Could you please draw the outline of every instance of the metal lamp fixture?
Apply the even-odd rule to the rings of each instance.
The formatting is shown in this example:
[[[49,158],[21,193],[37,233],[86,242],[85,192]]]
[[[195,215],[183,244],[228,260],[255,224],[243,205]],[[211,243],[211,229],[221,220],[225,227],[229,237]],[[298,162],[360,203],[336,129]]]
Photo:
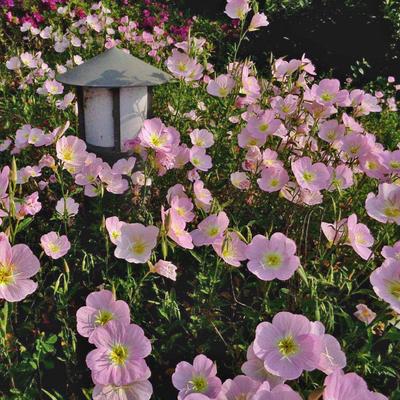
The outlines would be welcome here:
[[[152,101],[152,87],[169,81],[172,78],[168,74],[115,47],[56,77],[58,81],[64,84],[76,87],[78,104],[79,132],[80,137],[87,143],[88,150],[106,158],[115,158],[121,155],[123,143],[128,139],[134,138],[139,132],[145,119],[151,117]]]

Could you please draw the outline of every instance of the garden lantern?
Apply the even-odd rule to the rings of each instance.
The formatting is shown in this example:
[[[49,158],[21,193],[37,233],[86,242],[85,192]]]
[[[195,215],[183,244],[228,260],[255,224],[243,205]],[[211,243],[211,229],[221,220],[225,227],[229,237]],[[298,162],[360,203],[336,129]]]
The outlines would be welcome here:
[[[151,117],[152,101],[152,87],[167,82],[172,78],[167,74],[118,48],[114,47],[64,73],[57,76],[57,80],[64,84],[76,87],[78,104],[79,132],[80,137],[87,143],[88,150],[106,158],[114,159],[121,156],[123,143],[128,139],[134,138],[139,132],[145,119]]]

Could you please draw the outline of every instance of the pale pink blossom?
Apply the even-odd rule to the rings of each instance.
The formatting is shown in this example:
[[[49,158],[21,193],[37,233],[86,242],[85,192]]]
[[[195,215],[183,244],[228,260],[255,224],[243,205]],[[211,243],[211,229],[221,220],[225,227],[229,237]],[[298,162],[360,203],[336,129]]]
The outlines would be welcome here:
[[[168,261],[162,260],[160,260],[150,268],[151,272],[158,273],[158,274],[174,281],[176,281],[176,275],[177,277],[176,271],[177,267],[175,265]]]
[[[53,259],[58,259],[62,257],[67,254],[71,246],[69,241],[66,235],[59,236],[56,232],[52,231],[47,234],[43,235],[42,236],[40,241],[46,255]]]
[[[56,205],[56,210],[61,216],[72,217],[78,214],[79,208],[79,204],[75,202],[76,201],[72,198],[68,197],[69,198],[63,198],[58,201]]]
[[[208,83],[207,88],[207,92],[212,95],[214,96],[223,98],[228,96],[232,91],[235,86],[235,81],[232,77],[232,76],[228,74],[226,75],[220,75],[214,80],[210,80]]]
[[[222,211],[218,214],[214,214],[209,216],[201,222],[195,230],[191,232],[191,235],[195,246],[200,246],[213,244],[221,240],[225,231],[228,227],[229,223],[229,220],[225,212]]]
[[[269,25],[267,18],[264,13],[257,13],[252,17],[248,30],[251,31],[255,31],[259,29],[261,27],[265,27]]]
[[[124,224],[121,228],[121,235],[114,253],[117,258],[125,259],[126,261],[134,263],[146,263],[150,258],[152,251],[156,246],[159,229],[154,226],[147,226],[137,223],[133,223],[131,224]]]
[[[371,322],[375,319],[377,314],[370,309],[364,304],[358,304],[356,307],[357,310],[353,315],[362,322],[363,322],[367,325],[371,324]]]
[[[191,141],[193,145],[199,148],[209,148],[209,147],[213,146],[214,142],[213,134],[207,130],[205,129],[194,129],[190,134]]]

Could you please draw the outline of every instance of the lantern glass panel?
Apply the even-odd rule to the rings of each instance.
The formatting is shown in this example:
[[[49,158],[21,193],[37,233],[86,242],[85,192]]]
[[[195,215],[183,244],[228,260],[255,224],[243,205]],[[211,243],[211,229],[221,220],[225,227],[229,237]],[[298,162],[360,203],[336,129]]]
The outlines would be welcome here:
[[[90,145],[106,148],[114,148],[114,132],[113,109],[113,95],[111,90],[104,88],[84,88],[84,111],[85,133],[86,142]]]
[[[120,89],[120,115],[121,137],[121,147],[123,147],[124,142],[137,136],[142,126],[144,121],[147,117],[148,109],[148,87],[127,87]],[[118,150],[122,150],[122,148]]]

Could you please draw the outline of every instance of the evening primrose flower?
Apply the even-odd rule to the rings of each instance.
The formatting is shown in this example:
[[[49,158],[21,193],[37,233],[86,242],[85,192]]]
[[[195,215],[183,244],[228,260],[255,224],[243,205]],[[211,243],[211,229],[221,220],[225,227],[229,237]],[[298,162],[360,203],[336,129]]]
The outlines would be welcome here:
[[[214,142],[213,134],[207,130],[205,129],[194,129],[190,134],[191,141],[193,145],[199,148],[208,148],[212,146],[213,146]]]
[[[292,169],[295,176],[297,182],[301,188],[310,190],[311,191],[317,191],[328,188],[330,184],[331,177],[328,169],[325,164],[321,163],[317,163],[313,164],[311,159],[308,157],[303,157],[293,162],[292,163]]]
[[[282,384],[277,386],[270,391],[263,388],[263,384],[251,400],[302,400],[302,397],[289,386],[285,384]]]
[[[10,302],[15,302],[20,301],[34,292],[37,288],[37,283],[29,279],[39,271],[40,266],[39,261],[27,245],[23,244],[19,244],[12,246],[9,242],[8,238],[4,233],[0,233],[0,298]]]
[[[366,225],[357,222],[357,214],[353,214],[348,217],[347,223],[347,227],[348,241],[350,245],[359,256],[365,260],[367,260],[372,256],[372,251],[368,248],[373,245],[374,239]]]
[[[149,339],[145,336],[142,328],[134,324],[125,324],[120,321],[112,320],[106,324],[97,328],[90,336],[91,343],[95,345],[96,349],[91,351],[86,358],[87,367],[91,370],[93,380],[98,384],[119,386],[128,385],[135,381],[140,380],[147,372],[148,367],[144,359],[151,353],[151,344]]]
[[[361,321],[368,325],[376,318],[376,313],[372,311],[369,307],[364,304],[358,304],[356,307],[357,311],[353,313],[354,316]]]
[[[230,175],[230,178],[232,185],[241,190],[246,190],[250,188],[250,181],[247,176],[246,173],[237,171],[239,172],[235,172]]]
[[[121,237],[121,229],[125,224],[124,222],[119,220],[118,217],[113,216],[115,217],[110,217],[105,220],[105,223],[107,231],[109,235],[110,240],[113,244],[117,245]]]
[[[261,178],[257,179],[257,182],[261,190],[268,192],[275,192],[281,190],[289,181],[289,177],[287,171],[283,167],[277,166],[279,167],[274,167],[264,168],[261,172]]]
[[[232,379],[228,379],[223,383],[221,393],[221,397],[225,400],[233,400],[242,399],[244,400],[253,398],[252,396],[256,393],[261,383],[247,376],[240,375]]]
[[[304,370],[311,371],[317,368],[321,352],[321,343],[318,337],[311,333],[312,326],[309,320],[305,316],[284,312],[280,312],[274,316],[272,323],[268,322],[263,322],[258,325],[256,331],[256,336],[254,344],[254,351],[257,357],[261,358],[264,362],[265,367],[274,374],[280,376],[285,379],[297,379]]]
[[[269,281],[274,279],[285,280],[289,279],[300,266],[300,261],[299,257],[295,256],[296,250],[296,245],[294,241],[286,237],[283,233],[276,232],[268,239],[262,235],[256,235],[246,249],[246,255],[248,259],[247,267],[251,273],[255,274],[261,280]]]
[[[368,194],[365,205],[366,211],[371,218],[383,223],[392,223],[394,222],[400,226],[400,186],[393,184],[383,183],[378,186],[378,195],[371,193]]]
[[[46,255],[53,259],[58,259],[62,257],[67,254],[71,246],[69,241],[66,235],[59,236],[56,232],[53,231],[41,236],[41,240],[40,240],[42,248],[43,248]]]
[[[58,159],[65,163],[67,166],[78,167],[83,165],[87,156],[86,147],[86,143],[82,140],[74,136],[63,136],[57,141],[56,146],[57,155]]]
[[[145,226],[139,223],[133,223],[131,224],[126,224],[121,227],[121,237],[117,244],[117,246],[114,253],[117,258],[124,259],[129,262],[136,263],[145,263],[150,259],[151,253],[157,243],[157,237],[160,230],[154,226]]]
[[[144,379],[135,381],[127,385],[120,386],[110,385],[104,385],[96,384],[93,390],[93,400],[150,400],[153,393],[153,388],[151,384],[148,379]],[[150,370],[148,374],[148,377],[150,377]]]
[[[393,310],[400,314],[400,261],[390,258],[385,260],[381,266],[372,272],[370,276],[370,281],[376,294],[383,300],[390,304]]]
[[[246,251],[247,245],[240,239],[239,235],[235,232],[227,232],[225,236],[217,241],[218,242],[213,243],[213,247],[216,252],[226,263],[235,267],[239,267],[241,261],[246,260]]]
[[[257,13],[252,17],[248,30],[251,31],[255,31],[259,29],[261,27],[265,27],[269,25],[267,18],[264,13]]]
[[[150,267],[151,272],[158,273],[158,274],[174,281],[176,281],[176,277],[177,277],[176,271],[177,267],[173,264],[171,262],[163,260],[159,260],[157,263]]]
[[[240,19],[240,20],[244,19],[249,11],[250,11],[250,7],[248,3],[248,0],[228,0],[227,3],[224,13],[225,12],[230,18],[235,19]]]
[[[58,213],[62,216],[66,215],[69,218],[74,216],[78,214],[79,208],[79,204],[72,198],[69,197],[65,199],[63,198],[57,201],[56,208],[55,208]]]
[[[172,382],[175,388],[179,390],[178,400],[188,399],[186,397],[192,393],[202,394],[211,399],[215,399],[219,395],[222,385],[220,379],[216,376],[217,370],[215,363],[204,355],[202,354],[196,356],[193,362],[193,365],[185,361],[183,361],[177,364],[175,371],[172,376]]]
[[[128,304],[121,300],[116,300],[112,292],[108,290],[101,290],[99,291],[90,293],[86,299],[86,306],[80,307],[77,312],[76,316],[77,320],[77,331],[81,336],[90,338],[95,329],[106,324],[111,321],[119,321],[126,325],[130,323],[130,312]]]
[[[221,211],[218,215],[216,214],[211,215],[205,218],[191,234],[195,246],[209,245],[221,240],[225,231],[228,227],[229,223],[229,220],[225,212]]]
[[[392,246],[384,246],[382,250],[381,255],[386,259],[391,258],[400,261],[400,241],[398,241]],[[1,199],[1,195],[0,197]]]
[[[179,132],[172,128],[167,128],[159,118],[155,118],[148,120],[144,121],[143,126],[138,136],[143,146],[155,149],[156,150],[169,153],[172,149],[172,147],[179,144],[180,138]]]
[[[214,80],[210,80],[207,85],[207,91],[210,95],[222,98],[227,97],[231,92],[235,86],[235,81],[232,77],[231,75],[227,74],[225,75],[220,75]]]
[[[193,186],[193,190],[195,195],[195,203],[197,207],[202,209],[206,212],[210,211],[212,199],[212,195],[210,191],[204,187],[204,182],[199,179],[194,182]]]
[[[206,152],[205,148],[201,148],[195,146],[190,149],[190,161],[193,166],[199,170],[207,172],[212,166],[212,160],[210,156],[206,154]]]

